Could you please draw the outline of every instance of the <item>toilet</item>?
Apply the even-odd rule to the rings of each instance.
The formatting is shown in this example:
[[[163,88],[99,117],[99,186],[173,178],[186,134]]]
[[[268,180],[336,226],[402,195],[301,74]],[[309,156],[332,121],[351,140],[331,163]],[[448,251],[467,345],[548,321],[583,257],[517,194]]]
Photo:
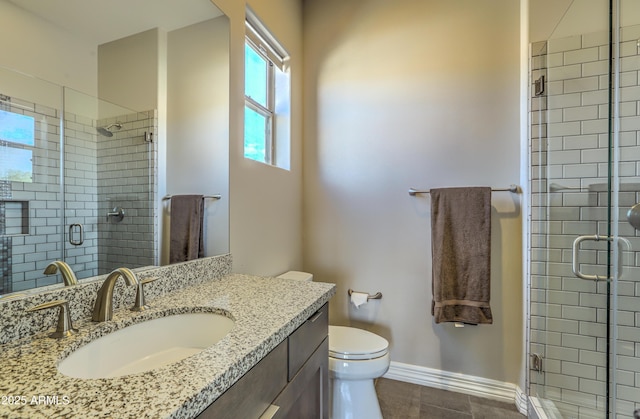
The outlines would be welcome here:
[[[330,410],[332,419],[355,419],[359,418],[376,419],[383,419],[374,386],[374,379],[380,377],[386,373],[389,368],[390,362],[387,340],[371,332],[357,328],[329,325],[329,362]],[[314,275],[305,272],[290,271],[278,276],[278,278],[311,281]]]

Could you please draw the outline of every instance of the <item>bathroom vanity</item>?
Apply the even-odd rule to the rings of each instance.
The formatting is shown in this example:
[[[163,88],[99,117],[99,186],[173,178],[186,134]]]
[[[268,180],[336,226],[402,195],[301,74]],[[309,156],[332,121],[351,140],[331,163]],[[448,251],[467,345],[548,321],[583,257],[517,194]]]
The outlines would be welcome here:
[[[113,320],[97,323],[90,321],[90,313],[100,281],[44,292],[13,301],[0,301],[0,338],[4,339],[0,349],[2,360],[0,364],[0,417],[31,418],[71,417],[148,418],[283,417],[327,417],[328,301],[335,293],[335,285],[233,274],[228,267],[211,266],[213,258],[139,273],[141,279],[152,275],[160,278],[146,286],[149,309],[140,313],[129,311],[136,291],[121,281],[116,285]],[[233,320],[235,324],[223,338],[211,346],[181,361],[147,371],[113,378],[83,379],[67,377],[58,371],[59,362],[87,343],[127,326],[169,315],[208,311],[220,312]],[[48,334],[55,326],[57,310],[27,313],[26,309],[41,303],[62,298],[69,300],[77,335],[63,339],[49,339]],[[100,354],[96,353],[95,362],[100,362]]]
[[[207,419],[214,418],[227,419],[236,418],[240,419],[251,418],[269,419],[274,418],[328,418],[328,303],[327,303],[281,343],[200,415],[197,419]]]

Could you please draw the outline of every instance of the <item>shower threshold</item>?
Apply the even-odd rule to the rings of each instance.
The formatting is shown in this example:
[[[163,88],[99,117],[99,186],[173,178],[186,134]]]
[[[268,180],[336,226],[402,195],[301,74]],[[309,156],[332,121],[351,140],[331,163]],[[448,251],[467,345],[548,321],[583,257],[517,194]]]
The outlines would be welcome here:
[[[530,418],[535,419],[564,419],[562,415],[557,408],[552,400],[544,399],[536,397],[529,397],[529,412],[531,412]]]

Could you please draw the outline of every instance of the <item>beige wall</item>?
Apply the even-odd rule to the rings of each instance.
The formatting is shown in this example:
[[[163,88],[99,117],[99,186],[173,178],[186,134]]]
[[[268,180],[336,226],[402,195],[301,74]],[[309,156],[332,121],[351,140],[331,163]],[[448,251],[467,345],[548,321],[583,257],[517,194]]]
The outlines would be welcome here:
[[[127,107],[133,110],[143,110],[156,109],[158,102],[158,83],[159,43],[160,31],[156,28],[103,44],[98,46],[98,87],[97,96],[101,99]]]
[[[0,82],[2,82],[2,94],[12,95],[53,107],[60,107],[60,85],[93,95],[97,94],[97,47],[91,42],[73,36],[54,25],[27,12],[8,1],[0,1],[0,66],[39,78],[30,80],[3,71],[0,75]]]
[[[274,275],[289,269],[302,269],[302,174],[301,170],[302,148],[301,144],[302,122],[302,8],[300,0],[253,0],[248,2],[233,0],[215,0],[216,5],[230,18],[231,34],[231,66],[230,181],[231,198],[230,209],[230,246],[236,272],[266,275]],[[291,170],[287,171],[248,160],[243,158],[244,68],[244,21],[246,3],[250,6],[265,25],[291,55],[292,112],[291,145]]]
[[[391,360],[523,385],[523,329],[521,209],[518,196],[502,192],[493,194],[492,225],[492,302],[494,325],[456,328],[451,324],[435,325],[431,317],[430,198],[409,196],[406,189],[472,185],[503,187],[520,181],[520,45],[519,4],[510,0],[493,0],[357,1],[327,0],[305,2],[304,15],[305,116],[304,139],[304,266],[317,280],[338,283],[338,294],[332,301],[330,321],[335,324],[355,325],[377,332],[391,341]],[[347,288],[373,293],[379,291],[385,296],[356,310],[348,304]]]
[[[228,183],[229,125],[229,28],[228,19],[222,16],[169,32],[167,51],[167,115],[166,188],[168,194],[189,194],[222,195],[219,201],[206,199],[204,221],[205,256],[228,253],[229,249],[228,209],[229,195]],[[165,235],[162,242],[162,262],[169,262],[169,241]],[[171,216],[168,210],[169,204],[162,205],[164,226],[168,231]]]
[[[31,14],[7,1],[0,1],[0,8],[0,50],[3,54],[0,58],[0,65],[29,74],[56,84],[70,87],[92,95],[97,95],[97,63],[96,59],[97,49],[92,43],[75,37],[42,19],[36,18]],[[38,52],[25,54],[25,47]]]

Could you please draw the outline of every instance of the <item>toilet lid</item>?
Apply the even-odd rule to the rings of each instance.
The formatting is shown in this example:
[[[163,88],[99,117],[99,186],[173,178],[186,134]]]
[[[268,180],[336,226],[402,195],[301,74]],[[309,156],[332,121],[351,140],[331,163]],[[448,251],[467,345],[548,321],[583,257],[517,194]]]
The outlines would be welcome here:
[[[359,360],[377,358],[385,355],[388,351],[388,341],[385,339],[373,333],[361,329],[339,326],[329,326],[329,356],[334,358]]]

